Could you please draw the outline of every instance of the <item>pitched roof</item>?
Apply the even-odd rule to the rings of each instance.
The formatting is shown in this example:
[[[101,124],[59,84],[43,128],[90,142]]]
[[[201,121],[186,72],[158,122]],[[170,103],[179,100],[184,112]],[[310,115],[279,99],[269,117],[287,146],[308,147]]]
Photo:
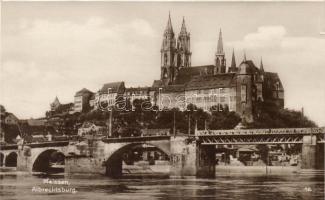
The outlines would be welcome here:
[[[265,80],[267,84],[265,85],[271,89],[275,90],[276,88],[276,83],[280,84],[279,85],[279,90],[284,90],[284,88],[280,79],[277,73],[269,72],[265,72],[264,75]]]
[[[110,82],[112,83],[107,83],[103,85],[103,86],[100,90],[99,92],[101,93],[105,93],[104,94],[108,92],[108,89],[110,89],[110,92],[114,93],[125,92],[123,91],[124,89],[124,82]]]
[[[126,88],[125,91],[128,92],[133,92],[144,91],[146,92],[151,88],[147,87],[133,87],[135,88],[131,87],[130,88]]]
[[[208,76],[196,76],[191,79],[186,85],[186,90],[204,89],[217,88],[227,87],[231,87],[235,86],[235,78],[236,74],[234,73],[226,73],[224,74],[219,74]]]
[[[90,100],[94,100],[95,98],[95,93],[93,93],[92,95],[91,93]]]
[[[6,112],[2,113],[4,117],[4,118],[11,117],[15,118],[15,119],[19,120],[13,113],[9,112]]]
[[[57,95],[51,105],[59,105],[60,103],[58,98]]]
[[[176,84],[183,84],[189,82],[193,76],[208,74],[212,75],[215,67],[214,65],[204,65],[202,66],[197,66],[182,68],[179,70],[176,82]]]
[[[82,89],[76,92],[75,96],[81,96],[85,94],[92,94],[94,93],[89,90],[85,88]]]
[[[261,72],[259,70],[251,60],[245,60],[247,61],[243,61],[239,66],[238,73],[241,74],[255,74],[257,71],[257,73]]]
[[[153,85],[152,83],[152,88],[158,88],[163,86],[163,84],[161,80],[154,80]]]
[[[184,92],[185,90],[185,86],[181,84],[179,85],[169,85],[165,86],[162,88],[162,92]]]

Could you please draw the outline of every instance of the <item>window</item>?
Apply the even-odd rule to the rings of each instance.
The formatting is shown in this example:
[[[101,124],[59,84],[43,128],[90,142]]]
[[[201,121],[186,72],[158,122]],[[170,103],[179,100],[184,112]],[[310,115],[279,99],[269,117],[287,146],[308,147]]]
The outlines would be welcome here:
[[[247,100],[247,86],[244,84],[242,84],[241,87],[241,102],[246,102]]]
[[[167,71],[168,70],[164,69],[163,74],[163,78],[167,78],[168,76]]]

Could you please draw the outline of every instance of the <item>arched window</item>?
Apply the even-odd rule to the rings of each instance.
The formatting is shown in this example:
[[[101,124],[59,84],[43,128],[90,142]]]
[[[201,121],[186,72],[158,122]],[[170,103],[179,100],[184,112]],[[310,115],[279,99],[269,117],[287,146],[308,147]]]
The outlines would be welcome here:
[[[216,60],[216,66],[220,66],[220,61],[218,57]]]
[[[167,78],[168,76],[167,71],[168,70],[164,69],[163,74],[163,78]]]
[[[164,54],[164,65],[167,65],[167,54]]]

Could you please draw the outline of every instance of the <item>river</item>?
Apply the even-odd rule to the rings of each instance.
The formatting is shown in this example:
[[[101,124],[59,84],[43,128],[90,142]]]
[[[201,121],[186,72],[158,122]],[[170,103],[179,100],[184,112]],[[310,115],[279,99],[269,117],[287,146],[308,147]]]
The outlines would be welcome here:
[[[172,178],[132,178],[112,179],[104,176],[92,175],[54,176],[46,176],[23,174],[0,175],[0,194],[1,200],[10,199],[22,199],[26,200],[51,199],[55,200],[86,199],[96,200],[105,199],[123,199],[132,200],[137,199],[142,200],[165,199],[233,199],[260,200],[291,199],[301,199],[305,200],[320,199],[324,199],[324,176],[321,172],[316,175],[312,173],[304,173],[306,174],[271,175],[218,175],[213,179],[209,179],[187,178],[183,179]],[[44,192],[44,187],[53,190],[56,188],[57,192],[49,191]],[[64,188],[59,192],[60,188]]]

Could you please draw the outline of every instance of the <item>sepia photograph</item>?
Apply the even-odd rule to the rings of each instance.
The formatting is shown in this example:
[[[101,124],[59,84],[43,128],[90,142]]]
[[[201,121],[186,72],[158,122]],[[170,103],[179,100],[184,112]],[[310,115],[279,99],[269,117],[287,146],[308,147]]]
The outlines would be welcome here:
[[[294,0],[280,1],[264,0],[222,1],[101,1],[1,0],[0,131],[0,200],[110,199],[115,200],[201,199],[240,200],[321,200],[325,198],[324,170],[325,118],[325,0],[299,1]]]

